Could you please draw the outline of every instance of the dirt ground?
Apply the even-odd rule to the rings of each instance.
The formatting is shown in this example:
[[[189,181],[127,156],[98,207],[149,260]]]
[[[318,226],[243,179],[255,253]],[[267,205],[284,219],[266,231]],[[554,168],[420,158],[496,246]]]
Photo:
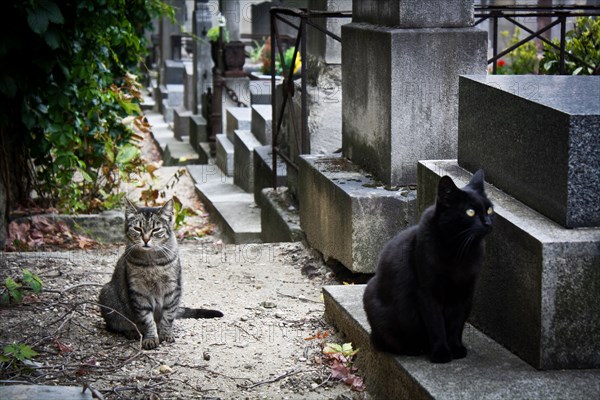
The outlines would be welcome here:
[[[176,343],[164,343],[156,350],[141,350],[140,343],[106,331],[96,303],[101,285],[108,281],[124,245],[106,245],[89,250],[17,253],[0,253],[0,283],[7,277],[21,276],[23,269],[28,269],[42,279],[44,289],[40,295],[27,295],[20,304],[0,307],[0,348],[12,343],[25,343],[39,353],[32,361],[0,363],[0,385],[19,383],[76,386],[89,385],[101,399],[368,399],[368,393],[356,391],[338,380],[322,351],[325,343],[345,343],[325,320],[321,289],[324,284],[341,284],[343,279],[301,243],[232,245],[223,243],[217,232],[211,229],[189,177],[183,176],[172,189],[166,189],[167,197],[176,194],[185,205],[199,211],[199,215],[188,220],[192,232],[197,228],[206,235],[180,241],[180,254],[183,266],[184,286],[183,306],[221,309],[224,318],[207,320],[177,320],[175,324]],[[158,172],[160,182],[167,182],[178,169],[161,167]],[[139,194],[132,189],[128,196],[135,200]]]
[[[225,315],[222,319],[202,320],[178,320],[175,325],[176,341],[150,351],[140,350],[140,343],[106,332],[96,301],[101,284],[107,281],[122,248],[117,246],[99,250],[43,253],[2,253],[2,277],[16,275],[25,267],[39,275],[44,284],[44,292],[38,296],[28,296],[20,305],[0,308],[0,336],[3,345],[14,342],[29,344],[39,354],[28,367],[2,368],[2,383],[12,380],[39,384],[82,385],[88,384],[108,399],[130,398],[143,399],[365,399],[367,394],[353,391],[345,384],[331,379],[331,368],[323,364],[322,349],[324,342],[343,342],[323,319],[324,306],[321,297],[321,286],[333,280],[332,274],[299,243],[244,245],[222,245],[208,237],[201,243],[184,243],[180,247],[184,273],[184,306],[220,309]],[[331,333],[330,337],[319,339],[324,332]]]

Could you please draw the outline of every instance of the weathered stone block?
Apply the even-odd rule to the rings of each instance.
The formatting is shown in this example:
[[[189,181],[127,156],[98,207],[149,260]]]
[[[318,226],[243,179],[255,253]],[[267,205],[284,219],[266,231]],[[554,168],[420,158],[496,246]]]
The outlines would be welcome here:
[[[353,2],[353,22],[360,22],[404,28],[433,28],[456,27],[465,27],[473,25],[474,14],[473,0],[424,1],[420,0],[358,0]]]
[[[251,124],[251,128],[252,132],[260,142],[262,145],[272,144],[272,105],[252,105]]]
[[[300,227],[299,211],[290,198],[287,188],[283,187],[276,188],[278,189],[268,188],[262,189],[261,194],[263,199],[261,202],[261,224],[262,228],[261,237],[262,242],[267,243],[292,242],[299,242],[304,240],[304,235]]]
[[[565,229],[491,185],[486,185],[487,195],[494,205],[495,217],[493,231],[486,239],[486,256],[476,290],[471,322],[491,337],[505,346],[538,369],[569,369],[600,368],[600,314],[597,309],[600,296],[600,229]],[[465,185],[472,175],[452,161],[422,161],[419,165],[419,183],[418,188],[420,208],[434,200],[439,177],[447,174],[460,186]]]
[[[250,131],[242,130],[235,130],[234,135],[234,183],[247,192],[253,192],[254,186],[254,149],[261,145],[261,144]]]
[[[486,168],[486,180],[512,196],[565,227],[585,227],[600,226],[600,78],[587,76],[466,76],[460,78],[460,99],[458,163],[472,172],[482,166]]]
[[[225,134],[216,134],[216,163],[219,168],[229,177],[233,176],[234,166],[234,148],[232,143]]]
[[[195,87],[194,89],[193,70],[193,63],[190,61],[184,61],[184,78],[183,82],[184,88],[184,105],[187,110],[194,111],[194,93]]]
[[[207,142],[208,138],[207,129],[207,123],[202,115],[193,115],[190,117],[189,130],[189,141],[193,148],[198,152],[200,152],[200,143]]]
[[[272,147],[267,145],[255,147],[253,160],[254,162],[254,201],[260,206],[262,206],[262,200],[261,189],[266,188],[273,187],[273,166]],[[276,170],[277,168],[276,186],[279,187],[286,186],[287,182],[287,164],[278,156]]]
[[[251,130],[251,122],[252,112],[250,108],[246,107],[226,107],[226,127],[227,137],[232,143],[234,140],[234,132],[237,130]]]
[[[174,84],[184,84],[185,67],[183,62],[180,60],[165,59],[164,62],[164,72],[165,76],[163,82],[163,83],[167,85]]]
[[[310,245],[322,253],[324,257],[336,259],[352,272],[371,273],[375,271],[379,257],[379,252],[388,240],[401,230],[415,222],[416,218],[416,192],[407,188],[386,188],[345,158],[338,156],[322,156],[304,155],[299,157],[298,196],[301,224]]]
[[[250,102],[252,105],[263,104],[271,104],[271,93],[272,89],[270,80],[252,80],[249,84],[250,98]]]
[[[173,123],[173,127],[174,135],[178,140],[182,140],[189,135],[190,125],[190,120],[193,113],[181,106],[174,109]]]
[[[342,122],[342,143],[345,156],[390,184],[415,184],[417,161],[423,159],[441,159],[456,158],[458,130],[458,75],[463,74],[486,74],[487,33],[473,28],[439,29],[399,29],[352,23],[342,26],[344,45],[342,51],[343,67],[342,95],[343,99]]]

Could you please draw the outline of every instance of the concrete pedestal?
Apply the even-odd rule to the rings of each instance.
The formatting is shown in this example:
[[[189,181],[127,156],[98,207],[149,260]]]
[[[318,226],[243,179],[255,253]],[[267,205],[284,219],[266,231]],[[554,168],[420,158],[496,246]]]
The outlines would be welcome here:
[[[470,27],[446,29],[439,28],[401,29],[355,22],[342,26],[344,46],[342,50],[343,70],[342,94],[343,98],[342,123],[342,142],[344,155],[388,184],[415,184],[417,161],[423,159],[441,159],[456,158],[458,129],[458,75],[463,74],[486,74],[487,33]]]

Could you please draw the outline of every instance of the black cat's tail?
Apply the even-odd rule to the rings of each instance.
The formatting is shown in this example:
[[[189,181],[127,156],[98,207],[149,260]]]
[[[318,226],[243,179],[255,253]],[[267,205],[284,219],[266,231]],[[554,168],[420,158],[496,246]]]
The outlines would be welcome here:
[[[177,312],[176,318],[180,319],[185,318],[192,318],[196,319],[207,318],[216,318],[223,317],[223,313],[217,310],[201,309],[184,307],[180,307]]]

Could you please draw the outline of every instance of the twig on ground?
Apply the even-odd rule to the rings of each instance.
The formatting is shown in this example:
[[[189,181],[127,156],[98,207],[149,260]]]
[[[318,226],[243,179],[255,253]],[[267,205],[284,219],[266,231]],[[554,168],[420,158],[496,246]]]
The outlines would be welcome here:
[[[303,297],[301,297],[285,294],[278,291],[276,293],[280,296],[294,299],[299,300],[305,302],[309,302],[321,304],[323,302],[310,299]]]
[[[276,382],[280,380],[306,371],[300,370],[293,370],[269,379],[253,383],[252,385],[237,384],[238,387],[244,389],[250,389],[259,386]]]

